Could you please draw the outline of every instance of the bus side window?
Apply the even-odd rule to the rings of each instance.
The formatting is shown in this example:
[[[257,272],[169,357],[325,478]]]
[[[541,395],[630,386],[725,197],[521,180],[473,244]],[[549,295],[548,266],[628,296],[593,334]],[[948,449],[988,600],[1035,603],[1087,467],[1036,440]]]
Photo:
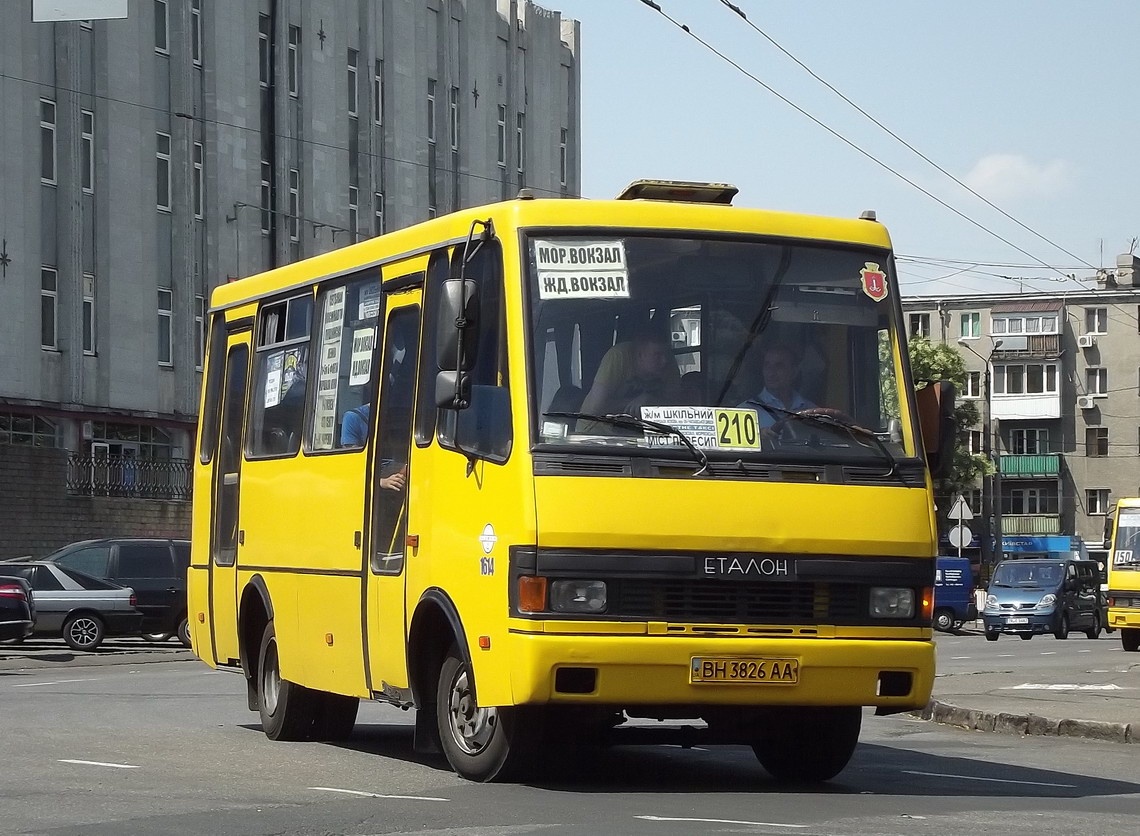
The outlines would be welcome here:
[[[209,464],[212,460],[217,442],[218,419],[220,412],[223,375],[225,365],[227,333],[223,313],[214,314],[210,328],[209,349],[204,401],[202,408],[200,436],[200,460],[202,464]]]
[[[439,439],[442,446],[496,461],[505,461],[510,453],[513,439],[509,391],[504,291],[501,252],[498,241],[486,243],[467,266],[466,276],[477,280],[479,296],[479,334],[476,359],[471,372],[471,394],[469,407],[462,410],[444,410],[439,429]],[[458,276],[458,264],[453,264],[452,274]],[[462,258],[461,250],[457,249],[453,259]]]
[[[442,283],[448,276],[449,263],[447,249],[438,249],[430,256],[423,293],[425,317],[423,321],[419,367],[419,388],[415,414],[415,441],[418,447],[429,446],[435,434],[438,414],[434,398],[434,385],[438,367],[435,354],[436,334],[438,315],[438,300]]]
[[[247,456],[253,458],[295,455],[300,448],[305,398],[313,301],[311,293],[263,306],[260,315],[256,344],[255,381],[252,396],[249,431],[247,435]]]

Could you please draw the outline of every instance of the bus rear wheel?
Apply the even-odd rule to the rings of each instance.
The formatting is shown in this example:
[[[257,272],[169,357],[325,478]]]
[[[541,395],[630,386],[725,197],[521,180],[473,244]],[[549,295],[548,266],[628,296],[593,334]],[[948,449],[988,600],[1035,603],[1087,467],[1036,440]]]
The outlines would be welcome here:
[[[800,707],[775,709],[767,716],[761,736],[752,743],[752,748],[761,764],[776,780],[784,782],[816,782],[830,780],[847,765],[855,750],[860,732],[862,711],[858,706],[838,707]]]
[[[504,781],[516,777],[534,762],[542,732],[532,715],[521,707],[479,707],[476,700],[473,673],[453,644],[441,665],[436,693],[437,728],[442,749],[452,768],[463,778],[477,782]]]
[[[307,688],[281,678],[278,651],[273,622],[269,621],[265,628],[260,645],[257,674],[257,704],[264,732],[271,740],[296,741],[308,739],[313,723],[316,703],[314,693]]]
[[[359,706],[359,698],[324,692],[312,692],[315,702],[313,724],[309,739],[320,741],[342,741],[349,738],[354,728]]]

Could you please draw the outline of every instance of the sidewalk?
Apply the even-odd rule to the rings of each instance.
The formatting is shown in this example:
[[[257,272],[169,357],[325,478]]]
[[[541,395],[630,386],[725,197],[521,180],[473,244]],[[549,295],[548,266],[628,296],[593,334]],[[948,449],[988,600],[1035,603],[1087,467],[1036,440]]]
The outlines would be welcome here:
[[[1140,743],[1140,654],[1115,653],[1112,664],[1093,671],[1075,670],[1067,673],[1062,683],[1049,682],[1046,676],[1036,680],[1027,672],[984,672],[936,677],[931,702],[919,714],[923,719],[973,730],[1024,735],[1047,735],[1085,738],[1122,743]],[[981,634],[981,630],[968,624],[959,634]],[[1100,637],[1099,641],[1120,643],[1118,634]]]

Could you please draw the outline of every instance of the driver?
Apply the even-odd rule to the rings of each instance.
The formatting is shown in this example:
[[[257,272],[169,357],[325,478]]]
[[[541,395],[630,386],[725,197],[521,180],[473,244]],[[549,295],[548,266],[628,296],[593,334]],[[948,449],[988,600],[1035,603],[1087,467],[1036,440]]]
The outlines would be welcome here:
[[[763,353],[762,364],[764,387],[758,394],[740,404],[740,408],[757,409],[760,428],[768,428],[785,418],[787,412],[797,412],[816,408],[815,404],[803,397],[794,387],[800,371],[800,358],[791,346],[783,343],[768,345]],[[767,409],[768,405],[775,409]]]

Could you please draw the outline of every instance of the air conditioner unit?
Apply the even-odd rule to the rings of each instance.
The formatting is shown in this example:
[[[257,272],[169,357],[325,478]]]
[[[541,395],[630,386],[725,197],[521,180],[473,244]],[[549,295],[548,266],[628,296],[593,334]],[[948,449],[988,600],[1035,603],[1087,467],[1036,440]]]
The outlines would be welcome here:
[[[1077,407],[1083,410],[1091,409],[1095,407],[1095,398],[1090,395],[1084,395],[1077,398]]]
[[[672,341],[675,343],[685,343],[687,340],[687,334],[683,331],[672,331]]]
[[[1092,335],[1081,335],[1077,337],[1077,345],[1081,348],[1090,348],[1096,345],[1096,338]]]

